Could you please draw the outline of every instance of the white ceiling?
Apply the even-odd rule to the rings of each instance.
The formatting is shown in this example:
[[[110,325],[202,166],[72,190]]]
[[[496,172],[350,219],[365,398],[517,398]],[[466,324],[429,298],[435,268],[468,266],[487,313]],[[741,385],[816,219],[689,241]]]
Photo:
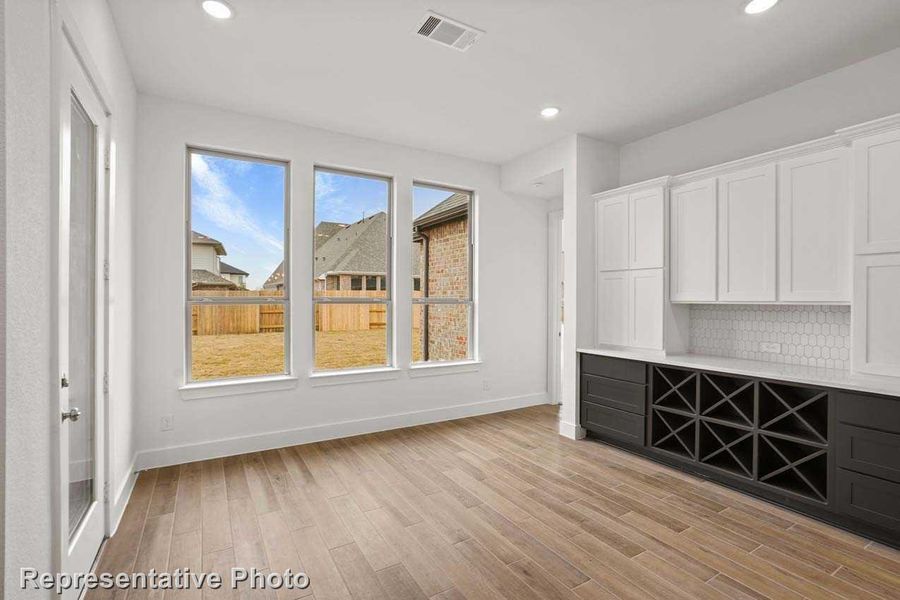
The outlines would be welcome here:
[[[217,22],[202,13],[199,0],[108,0],[140,91],[498,163],[577,132],[622,144],[684,123],[900,46],[900,0],[784,0],[767,14],[748,18],[739,11],[740,0],[228,0],[237,11],[233,21]],[[487,31],[486,35],[464,54],[414,36],[415,26],[428,8]],[[546,122],[536,115],[544,105],[557,105],[564,111],[556,121]]]

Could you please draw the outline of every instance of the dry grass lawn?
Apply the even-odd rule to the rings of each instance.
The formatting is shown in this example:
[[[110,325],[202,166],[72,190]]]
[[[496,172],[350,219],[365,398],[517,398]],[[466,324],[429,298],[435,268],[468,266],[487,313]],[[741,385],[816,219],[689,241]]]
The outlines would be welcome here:
[[[192,337],[192,375],[194,380],[203,380],[230,377],[252,376],[282,373],[284,366],[283,333],[262,333],[260,334],[206,335]],[[384,365],[386,354],[386,330],[360,330],[356,331],[316,332],[316,369],[342,369]],[[414,361],[421,358],[420,348],[414,348]]]

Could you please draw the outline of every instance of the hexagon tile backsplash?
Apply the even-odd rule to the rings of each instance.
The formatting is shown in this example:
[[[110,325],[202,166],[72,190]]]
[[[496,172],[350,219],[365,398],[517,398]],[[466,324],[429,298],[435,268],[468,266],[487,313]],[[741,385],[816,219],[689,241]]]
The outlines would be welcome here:
[[[690,353],[721,356],[781,363],[840,369],[850,369],[850,306],[800,305],[695,305],[690,307]]]

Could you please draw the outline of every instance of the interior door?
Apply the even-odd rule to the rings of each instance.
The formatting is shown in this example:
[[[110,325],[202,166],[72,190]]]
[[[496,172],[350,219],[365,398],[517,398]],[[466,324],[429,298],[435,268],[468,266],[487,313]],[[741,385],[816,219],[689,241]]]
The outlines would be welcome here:
[[[102,373],[105,369],[106,290],[103,266],[107,174],[104,161],[108,115],[70,45],[64,42],[60,48],[58,100],[59,135],[59,189],[57,241],[58,311],[57,319],[59,386],[59,528],[61,570],[65,572],[89,572],[105,535],[106,510],[105,491],[105,399]],[[68,590],[67,596],[76,598],[79,590]]]

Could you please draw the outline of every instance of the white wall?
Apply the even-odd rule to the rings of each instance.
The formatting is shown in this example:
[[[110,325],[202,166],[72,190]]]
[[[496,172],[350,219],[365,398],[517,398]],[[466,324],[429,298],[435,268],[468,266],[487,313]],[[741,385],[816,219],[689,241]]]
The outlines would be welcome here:
[[[136,245],[147,250],[136,254],[136,355],[140,466],[148,466],[287,444],[536,403],[546,401],[547,203],[501,192],[498,166],[329,132],[290,123],[259,118],[153,97],[139,96],[138,122],[139,158]],[[411,222],[411,185],[413,178],[475,189],[478,195],[477,233],[479,246],[478,281],[481,359],[485,360],[479,371],[444,375],[438,378],[411,378],[404,369],[396,379],[334,386],[312,386],[307,376],[312,365],[311,326],[312,245],[305,243],[313,232],[313,167],[315,163],[381,172],[395,177],[397,204],[395,212],[397,223]],[[178,390],[183,381],[184,307],[183,273],[184,155],[186,143],[291,160],[292,185],[293,371],[300,377],[296,389],[202,399],[183,399]],[[410,359],[411,279],[401,275],[410,272],[411,228],[399,227],[395,233],[397,285],[397,365],[407,365]],[[174,414],[174,431],[159,432],[160,416]]]
[[[11,327],[6,330],[5,384],[6,388],[5,473],[4,572],[6,597],[16,597],[19,565],[27,564],[38,569],[53,568],[51,481],[51,418],[59,413],[51,408],[50,340],[50,83],[49,11],[47,3],[30,0],[6,0],[4,31],[6,78],[6,147],[16,149],[6,156],[6,243],[4,255],[6,274],[6,315],[9,323],[28,323],[30,327]]]
[[[41,570],[54,570],[55,539],[52,484],[54,464],[52,432],[59,416],[54,393],[57,375],[51,362],[52,307],[50,262],[51,236],[51,28],[49,0],[6,0],[2,35],[5,47],[5,146],[16,150],[8,155],[5,167],[7,234],[3,251],[6,273],[5,297],[8,323],[29,325],[8,328],[5,333],[6,358],[5,369],[6,418],[2,441],[5,445],[4,590],[7,598],[21,596],[18,586],[18,569],[25,564]],[[114,491],[126,482],[134,450],[132,430],[132,374],[131,191],[134,144],[135,91],[104,0],[62,1],[70,10],[113,106],[112,135],[116,147],[115,180],[111,218],[113,248],[110,327],[111,416],[113,425],[111,486]]]
[[[620,184],[624,185],[664,175],[674,175],[833,134],[836,129],[900,112],[900,48],[888,52],[707,117],[626,145],[621,148]]]
[[[501,180],[504,189],[527,189],[531,182],[550,173],[563,171],[563,194],[562,205],[564,216],[563,234],[565,319],[563,345],[563,362],[561,387],[562,397],[559,429],[561,434],[571,438],[582,437],[577,408],[577,347],[593,345],[594,320],[595,316],[593,254],[594,245],[593,206],[591,194],[617,186],[619,163],[619,149],[614,145],[580,135],[574,135],[508,162],[501,166]]]

